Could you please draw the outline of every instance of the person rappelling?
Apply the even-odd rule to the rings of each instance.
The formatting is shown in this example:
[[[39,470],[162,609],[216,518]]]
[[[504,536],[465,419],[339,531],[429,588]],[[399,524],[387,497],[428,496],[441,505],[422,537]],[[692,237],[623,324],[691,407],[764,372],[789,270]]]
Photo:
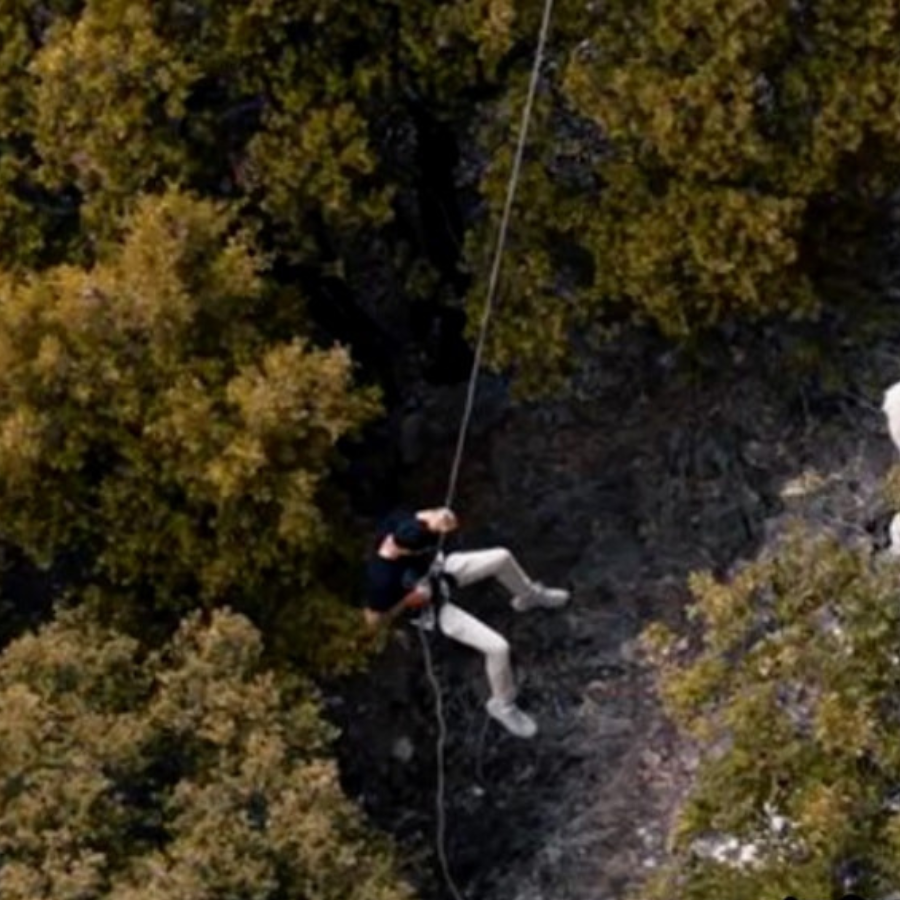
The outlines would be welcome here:
[[[510,645],[504,637],[453,602],[450,593],[453,588],[468,586],[489,578],[495,578],[511,595],[511,607],[519,613],[540,608],[556,609],[563,606],[571,599],[568,590],[547,587],[530,579],[510,551],[502,547],[471,551],[439,552],[444,537],[458,528],[457,516],[447,507],[408,513],[396,513],[384,521],[378,533],[375,550],[367,565],[365,620],[371,628],[387,625],[409,610],[433,611],[437,626],[444,635],[484,654],[490,693],[486,706],[488,714],[512,734],[521,738],[532,738],[537,732],[537,723],[516,704],[517,691],[510,658]]]

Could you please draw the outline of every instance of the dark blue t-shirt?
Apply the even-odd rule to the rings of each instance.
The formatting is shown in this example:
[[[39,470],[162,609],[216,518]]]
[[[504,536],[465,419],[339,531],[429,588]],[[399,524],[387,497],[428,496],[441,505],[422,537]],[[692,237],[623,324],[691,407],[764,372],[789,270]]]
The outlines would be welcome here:
[[[387,535],[391,534],[403,520],[414,518],[414,514],[402,510],[385,518],[379,525],[375,546],[366,567],[366,606],[377,612],[386,612],[393,608],[403,597],[413,589],[416,583],[426,576],[435,557],[438,539],[435,535],[435,549],[427,552],[401,557],[394,560],[386,559],[378,555],[377,550]]]

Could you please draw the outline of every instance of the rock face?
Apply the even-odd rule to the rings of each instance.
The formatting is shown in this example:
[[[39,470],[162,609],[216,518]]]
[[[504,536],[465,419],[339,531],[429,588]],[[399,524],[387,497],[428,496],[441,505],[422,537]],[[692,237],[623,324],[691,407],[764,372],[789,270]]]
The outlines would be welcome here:
[[[666,828],[697,764],[696,753],[677,737],[658,709],[651,678],[633,649],[640,630],[653,619],[680,623],[690,571],[709,567],[720,575],[757,554],[797,516],[848,539],[884,544],[891,511],[882,508],[877,486],[893,455],[875,402],[834,404],[818,416],[774,378],[770,383],[739,369],[704,386],[672,376],[666,364],[619,352],[585,373],[572,396],[543,404],[515,404],[498,389],[483,407],[492,422],[470,438],[457,504],[467,546],[508,545],[536,579],[573,588],[574,600],[565,610],[515,614],[499,585],[472,586],[457,599],[510,639],[521,687],[521,703],[540,723],[536,739],[518,742],[487,721],[483,708],[487,690],[480,658],[440,637],[432,639],[448,726],[446,773],[447,848],[454,879],[469,900],[619,900],[664,859]],[[433,859],[436,726],[417,635],[400,630],[372,673],[336,689],[344,699],[332,715],[344,731],[340,747],[346,787],[365,804],[373,819],[415,853],[414,875],[426,897],[448,897]],[[424,505],[443,499],[460,397],[444,388],[418,407],[416,466],[403,489],[407,502]]]

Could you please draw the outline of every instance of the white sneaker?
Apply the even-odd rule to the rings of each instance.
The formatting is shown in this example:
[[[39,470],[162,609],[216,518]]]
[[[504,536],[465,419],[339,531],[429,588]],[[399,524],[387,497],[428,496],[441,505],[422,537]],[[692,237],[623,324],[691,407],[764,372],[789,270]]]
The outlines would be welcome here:
[[[512,701],[503,701],[493,697],[487,702],[486,707],[488,714],[505,728],[508,732],[517,737],[527,739],[535,736],[538,729],[536,722]]]
[[[539,582],[534,582],[531,591],[525,594],[518,595],[512,599],[511,604],[513,609],[518,612],[525,612],[538,607],[552,609],[559,608],[567,604],[570,598],[570,592],[563,589],[546,587]]]

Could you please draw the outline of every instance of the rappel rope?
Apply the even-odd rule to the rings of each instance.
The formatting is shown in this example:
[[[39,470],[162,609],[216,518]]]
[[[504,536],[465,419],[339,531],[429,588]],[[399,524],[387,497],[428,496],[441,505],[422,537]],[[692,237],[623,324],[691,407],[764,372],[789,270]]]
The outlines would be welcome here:
[[[451,509],[455,498],[469,425],[473,410],[478,376],[480,372],[489,323],[493,310],[512,209],[520,176],[525,144],[549,31],[554,0],[545,0],[540,30],[526,98],[522,113],[517,143],[502,213],[484,307],[459,430],[444,506]],[[435,801],[436,819],[436,848],[442,875],[454,900],[464,900],[452,877],[446,852],[445,751],[447,729],[440,684],[435,673],[429,643],[423,628],[419,629],[427,676],[433,692],[438,730],[436,749],[437,780]],[[438,544],[438,558],[440,560],[446,534],[441,533]]]
[[[497,290],[502,259],[507,237],[512,208],[520,176],[525,144],[550,25],[554,0],[545,0],[542,22],[527,94],[522,114],[517,144],[499,229],[494,257],[489,280],[486,300],[482,316],[477,344],[467,390],[466,401],[462,418],[444,506],[451,508],[455,497],[468,429],[473,409],[478,375],[480,370],[490,318],[492,314]]]

